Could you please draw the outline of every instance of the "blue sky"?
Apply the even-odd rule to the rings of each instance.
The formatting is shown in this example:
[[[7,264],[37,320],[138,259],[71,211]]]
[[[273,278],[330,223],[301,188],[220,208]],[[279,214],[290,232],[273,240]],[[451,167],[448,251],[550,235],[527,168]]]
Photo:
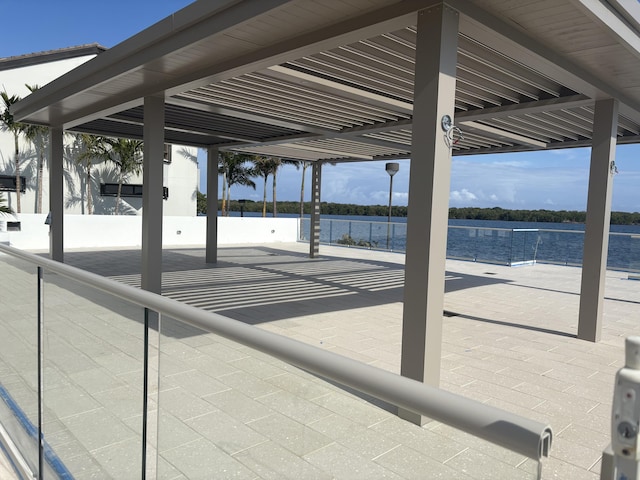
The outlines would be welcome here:
[[[470,206],[511,208],[515,209],[586,210],[590,148],[546,152],[456,157],[452,159],[452,171],[450,205],[456,207]],[[0,44],[0,57],[4,57],[91,43],[99,43],[106,47],[111,47],[190,3],[190,0],[146,0],[97,2],[84,0],[65,0],[28,2],[28,33],[24,29],[24,21],[12,21],[12,10],[17,18],[24,18],[24,8],[16,8],[16,0],[0,0],[0,9],[6,16],[3,25],[3,40]],[[322,201],[364,204],[388,204],[389,178],[385,171],[385,162],[343,164],[323,167]],[[619,173],[614,180],[613,211],[640,211],[640,145],[617,147],[616,157]],[[299,200],[301,172],[290,166],[285,166],[278,176],[278,200]],[[409,171],[409,160],[400,160],[400,172],[394,178],[394,204],[406,205],[408,195]],[[233,187],[232,198],[262,199],[262,181],[258,178],[256,190]],[[310,168],[305,185],[309,186]],[[200,161],[203,175],[205,162]],[[269,181],[268,199],[271,190]]]
[[[590,148],[581,148],[550,151],[452,157],[450,206],[455,207],[475,206],[480,207],[499,207],[513,209],[586,210],[590,155]],[[385,170],[385,162],[368,162],[332,165],[324,165],[322,175],[322,201],[364,204],[388,204],[389,178]],[[625,145],[617,147],[616,160],[619,172],[614,178],[612,206],[614,211],[640,212],[640,145]],[[299,200],[301,171],[286,165],[278,176],[278,200]],[[400,168],[393,181],[393,205],[407,205],[409,174],[409,160],[399,160]],[[259,180],[255,191],[244,187],[232,187],[232,198],[262,199],[262,181]],[[306,183],[307,199],[310,172],[308,168]],[[268,198],[272,198],[269,183]]]

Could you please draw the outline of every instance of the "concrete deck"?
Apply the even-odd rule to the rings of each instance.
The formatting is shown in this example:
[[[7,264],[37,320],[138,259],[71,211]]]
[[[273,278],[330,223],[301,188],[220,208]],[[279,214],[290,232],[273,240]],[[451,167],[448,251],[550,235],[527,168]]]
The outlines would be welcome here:
[[[530,461],[433,421],[420,428],[395,418],[389,405],[364,399],[257,352],[212,335],[162,319],[158,387],[151,402],[152,412],[160,412],[158,478],[224,478],[261,478],[417,478],[495,479],[534,478],[538,467]],[[555,434],[551,458],[543,462],[543,479],[598,479],[600,454],[609,441],[611,399],[615,373],[624,363],[624,337],[639,333],[640,282],[628,280],[626,273],[608,271],[603,339],[598,345],[576,339],[580,268],[543,265],[514,268],[448,260],[446,286],[441,388],[551,424]],[[165,250],[163,289],[165,295],[395,372],[399,372],[404,255],[322,245],[320,259],[308,260],[306,244],[283,244],[276,247],[255,245],[220,248],[218,265],[205,265],[203,248]],[[139,433],[139,406],[133,401],[140,387],[140,310],[93,294],[88,305],[82,286],[73,286],[58,278],[48,278],[48,318],[52,325],[47,335],[51,380],[47,387],[48,441],[72,470],[116,478],[133,478],[137,475],[119,465],[123,455],[130,457]],[[66,262],[132,285],[139,285],[140,251],[75,251],[66,253]],[[0,352],[16,352],[24,329],[12,322],[0,336]],[[1,382],[11,381],[19,367],[3,359]],[[17,281],[0,303],[30,293]],[[1,263],[3,279],[21,269]],[[108,438],[96,438],[101,425],[113,430]]]

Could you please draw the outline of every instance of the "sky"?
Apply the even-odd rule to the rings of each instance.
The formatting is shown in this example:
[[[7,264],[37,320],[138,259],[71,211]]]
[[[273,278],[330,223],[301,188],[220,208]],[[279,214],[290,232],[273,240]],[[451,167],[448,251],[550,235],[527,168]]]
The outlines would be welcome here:
[[[499,207],[510,209],[586,210],[590,152],[589,147],[552,151],[452,157],[450,207]],[[85,44],[98,43],[106,47],[111,47],[189,4],[192,0],[146,0],[97,2],[89,0],[36,0],[29,3],[28,17],[16,0],[0,0],[0,9],[5,15],[3,25],[3,40],[0,44],[0,58]],[[387,205],[390,185],[384,162],[365,162],[323,166],[321,201],[344,203]],[[614,179],[612,211],[640,212],[640,145],[621,145],[616,150],[616,162],[619,172]],[[292,166],[283,166],[278,176],[277,200],[300,200],[301,171]],[[400,169],[393,179],[393,205],[406,205],[408,197],[409,160],[399,160]],[[256,179],[257,190],[234,186],[231,192],[232,198],[262,201],[262,179]],[[206,164],[204,151],[198,154],[201,176],[200,189],[205,192]],[[309,201],[310,169],[307,169],[305,198]],[[23,28],[28,18],[29,32]],[[271,200],[271,180],[267,196]]]

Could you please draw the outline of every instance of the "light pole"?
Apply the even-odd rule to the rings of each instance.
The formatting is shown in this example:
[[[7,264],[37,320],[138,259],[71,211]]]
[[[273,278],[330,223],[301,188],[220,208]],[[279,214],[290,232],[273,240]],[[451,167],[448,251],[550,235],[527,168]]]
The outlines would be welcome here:
[[[389,249],[390,227],[392,208],[392,194],[393,176],[397,173],[399,169],[399,164],[392,162],[386,164],[385,168],[390,177],[389,198],[388,220],[387,229],[387,250]]]

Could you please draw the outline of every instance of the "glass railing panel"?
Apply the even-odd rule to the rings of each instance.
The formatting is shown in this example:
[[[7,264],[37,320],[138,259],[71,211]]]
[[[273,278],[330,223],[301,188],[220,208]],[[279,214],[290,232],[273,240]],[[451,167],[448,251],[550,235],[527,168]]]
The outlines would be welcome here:
[[[434,422],[425,427],[432,433],[444,436],[450,442],[455,442],[461,445],[465,445],[467,449],[449,458],[445,464],[457,473],[447,478],[484,479],[534,480],[539,478],[538,473],[540,466],[538,462],[496,445],[482,440],[449,426]],[[416,475],[408,478],[422,478]],[[448,443],[440,441],[446,447]],[[506,407],[513,409],[513,404]]]
[[[142,441],[144,342],[144,309],[57,274],[44,272],[44,417],[43,426],[44,438],[51,453],[46,463],[60,475],[66,472],[74,478],[140,478],[142,470]]]
[[[429,478],[470,478],[466,472],[477,471],[475,478],[499,478],[536,479],[537,465],[524,457],[435,422],[424,429],[398,418],[393,407],[332,384],[253,349],[162,316],[161,321],[158,410],[158,478],[317,479],[334,478],[424,478],[424,472],[430,472]]]
[[[391,236],[390,249],[396,251],[402,252],[406,251],[407,231],[407,223],[397,223],[391,222]]]
[[[355,222],[335,220],[328,220],[328,228],[323,229],[321,223],[321,241],[331,244],[345,245],[346,246],[352,245],[353,240],[352,233],[352,226]],[[323,234],[323,233],[329,237],[325,240]]]
[[[472,228],[448,227],[447,246],[447,258],[475,261],[477,258],[478,229]]]
[[[629,264],[629,279],[640,280],[640,235],[629,235],[629,255],[630,259]]]
[[[16,445],[32,472],[38,473],[39,454],[37,438],[38,420],[38,348],[37,267],[21,260],[0,253],[0,304],[2,311],[0,318],[0,422]]]
[[[537,243],[536,260],[545,263],[551,263],[565,265],[578,266],[582,264],[584,236],[584,232],[579,231],[559,230],[539,230],[539,240]]]
[[[504,264],[508,264],[510,256],[512,231],[504,229],[489,229],[477,228],[477,241],[476,260],[480,262]]]
[[[640,272],[640,235],[636,235],[624,233],[617,233],[611,232],[609,236],[608,259],[608,268],[612,269],[628,271],[630,273],[636,273]]]
[[[522,265],[531,264],[535,261],[537,253],[537,247],[539,243],[539,232],[535,229],[513,229],[512,232],[511,242],[510,263],[512,265]]]
[[[307,243],[310,239],[310,218],[306,217],[302,218],[301,218],[299,223],[300,233],[299,231],[301,241],[307,241]]]

